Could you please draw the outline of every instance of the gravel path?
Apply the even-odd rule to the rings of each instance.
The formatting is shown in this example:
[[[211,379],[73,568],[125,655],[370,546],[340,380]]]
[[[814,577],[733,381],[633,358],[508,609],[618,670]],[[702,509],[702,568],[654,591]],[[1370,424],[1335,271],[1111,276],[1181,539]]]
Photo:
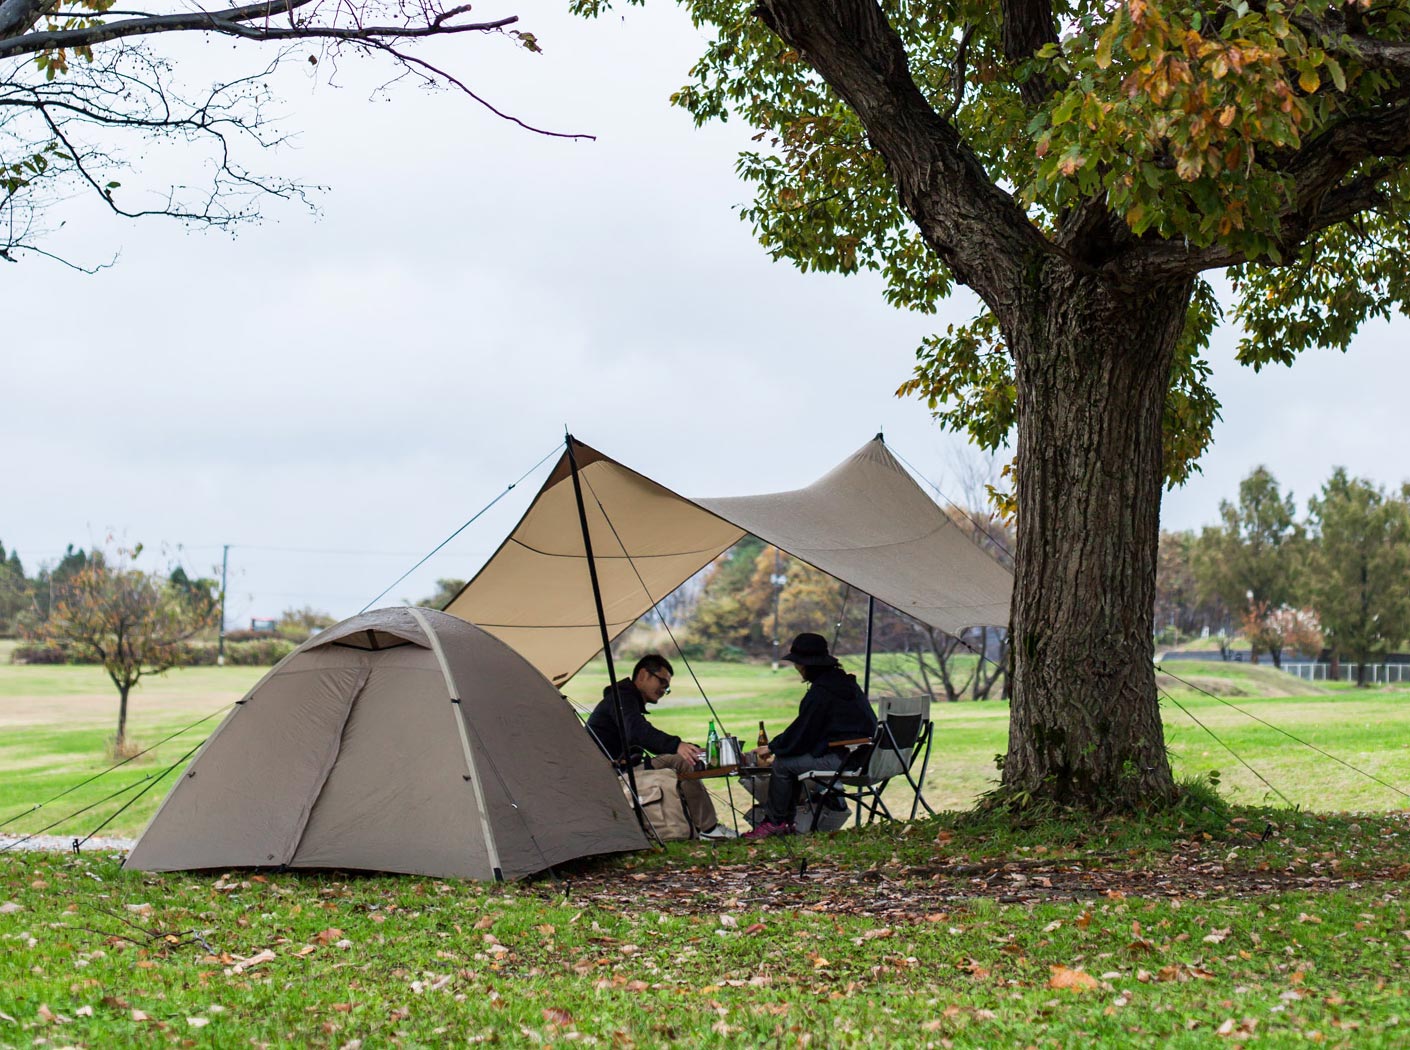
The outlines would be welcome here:
[[[6,850],[10,852],[29,851],[71,851],[75,836],[37,835],[11,847],[25,837],[0,833],[0,850]],[[129,852],[136,840],[124,838],[94,837],[82,845],[82,851],[86,853],[117,852]]]

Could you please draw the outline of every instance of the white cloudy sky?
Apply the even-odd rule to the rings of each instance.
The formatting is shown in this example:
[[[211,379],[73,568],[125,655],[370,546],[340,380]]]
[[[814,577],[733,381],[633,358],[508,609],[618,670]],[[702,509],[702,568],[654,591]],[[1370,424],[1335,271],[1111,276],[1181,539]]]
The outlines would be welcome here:
[[[440,54],[502,109],[558,130],[595,133],[595,143],[540,138],[507,125],[461,97],[405,91],[369,102],[372,69],[345,68],[336,89],[302,69],[284,82],[286,126],[299,136],[276,160],[283,170],[328,187],[318,219],[279,204],[235,239],[154,223],[122,225],[75,204],[51,247],[92,262],[120,250],[116,267],[88,277],[39,260],[0,269],[6,304],[0,437],[7,451],[0,541],[34,565],[109,537],[182,547],[187,565],[207,572],[231,543],[231,622],[305,604],[349,615],[561,441],[563,429],[688,495],[742,494],[806,484],[884,427],[893,449],[951,488],[958,439],[938,431],[920,405],[892,397],[926,331],[975,311],[961,294],[938,320],[889,311],[871,278],[804,275],[768,260],[733,210],[749,196],[732,171],[743,128],[697,128],[667,102],[701,45],[682,12],[662,3],[590,24],[551,14],[526,17],[547,52],[533,57],[501,40],[463,40]],[[1221,333],[1213,357],[1224,414],[1202,476],[1165,499],[1167,527],[1197,527],[1259,462],[1303,499],[1338,465],[1390,484],[1406,478],[1409,323],[1369,326],[1346,358],[1327,351],[1257,377],[1232,363],[1233,333]],[[385,601],[424,597],[437,576],[467,576],[507,531],[533,488],[530,481]],[[230,47],[223,44],[192,47],[200,62]]]

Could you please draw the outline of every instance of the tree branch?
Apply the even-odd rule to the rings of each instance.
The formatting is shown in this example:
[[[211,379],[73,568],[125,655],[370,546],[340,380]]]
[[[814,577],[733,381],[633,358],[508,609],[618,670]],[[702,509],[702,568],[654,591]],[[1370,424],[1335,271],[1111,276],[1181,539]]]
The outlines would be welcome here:
[[[25,32],[38,22],[40,18],[54,9],[60,0],[0,0],[0,37]]]
[[[1006,57],[1012,66],[1031,58],[1046,44],[1059,41],[1050,0],[1002,0],[1002,45]],[[1036,75],[1018,83],[1020,96],[1028,106],[1035,108],[1041,105],[1053,91],[1052,85],[1046,76]]]
[[[183,31],[212,32],[254,40],[277,41],[316,39],[363,41],[424,37],[469,32],[492,32],[518,22],[518,16],[509,16],[488,22],[447,24],[445,18],[468,11],[468,5],[445,12],[424,24],[410,24],[399,26],[353,26],[345,28],[292,23],[287,27],[273,26],[268,20],[315,2],[315,0],[270,0],[266,2],[214,11],[199,11],[135,18],[75,29],[28,33],[0,38],[0,58],[68,48],[88,47],[122,38]],[[261,19],[264,24],[248,24]]]
[[[1327,51],[1355,59],[1368,68],[1405,74],[1410,71],[1410,43],[1375,38],[1350,31],[1344,12],[1330,7],[1322,18],[1309,13],[1291,14],[1288,19]]]
[[[975,153],[963,142],[954,126],[934,111],[911,76],[904,46],[875,0],[761,0],[755,12],[781,39],[804,55],[822,77],[858,114],[875,149],[880,153],[900,191],[901,204],[917,224],[925,240],[960,281],[975,288],[994,308],[1012,301],[1029,261],[1050,247],[1041,233],[1031,224],[1009,194],[993,183]]]
[[[1385,201],[1379,185],[1400,167],[1388,164],[1341,184],[1355,168],[1377,157],[1396,158],[1410,157],[1410,101],[1402,101],[1370,114],[1349,118],[1303,144],[1283,168],[1294,180],[1294,204],[1282,215],[1279,245],[1286,259],[1311,233],[1346,220]],[[1143,277],[1163,278],[1185,276],[1251,261],[1247,253],[1219,243],[1198,250],[1174,241],[1145,242],[1130,263]],[[1109,267],[1126,266],[1125,262],[1115,261]]]

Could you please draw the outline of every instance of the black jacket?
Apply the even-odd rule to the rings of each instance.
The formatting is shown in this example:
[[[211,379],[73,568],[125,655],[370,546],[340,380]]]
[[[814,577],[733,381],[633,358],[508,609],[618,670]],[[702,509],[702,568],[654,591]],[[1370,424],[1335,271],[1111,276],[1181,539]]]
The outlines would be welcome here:
[[[872,736],[877,724],[876,716],[853,676],[839,667],[823,669],[809,685],[809,689],[801,702],[797,718],[770,742],[771,752],[782,757],[809,755],[819,757],[828,753],[831,742]]]
[[[644,751],[653,755],[674,753],[681,743],[681,737],[668,734],[652,726],[645,717],[647,703],[630,679],[618,682],[632,765],[640,764]],[[611,685],[603,690],[603,698],[593,710],[587,721],[587,729],[610,759],[615,762],[621,760],[622,744]]]

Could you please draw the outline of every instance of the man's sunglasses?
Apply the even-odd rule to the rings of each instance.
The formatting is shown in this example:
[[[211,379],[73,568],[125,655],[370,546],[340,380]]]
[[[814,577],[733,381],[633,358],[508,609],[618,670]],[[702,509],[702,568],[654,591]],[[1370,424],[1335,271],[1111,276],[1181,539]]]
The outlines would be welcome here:
[[[664,677],[648,669],[647,673],[661,683],[664,688],[664,695],[671,693],[670,683],[670,679]]]

